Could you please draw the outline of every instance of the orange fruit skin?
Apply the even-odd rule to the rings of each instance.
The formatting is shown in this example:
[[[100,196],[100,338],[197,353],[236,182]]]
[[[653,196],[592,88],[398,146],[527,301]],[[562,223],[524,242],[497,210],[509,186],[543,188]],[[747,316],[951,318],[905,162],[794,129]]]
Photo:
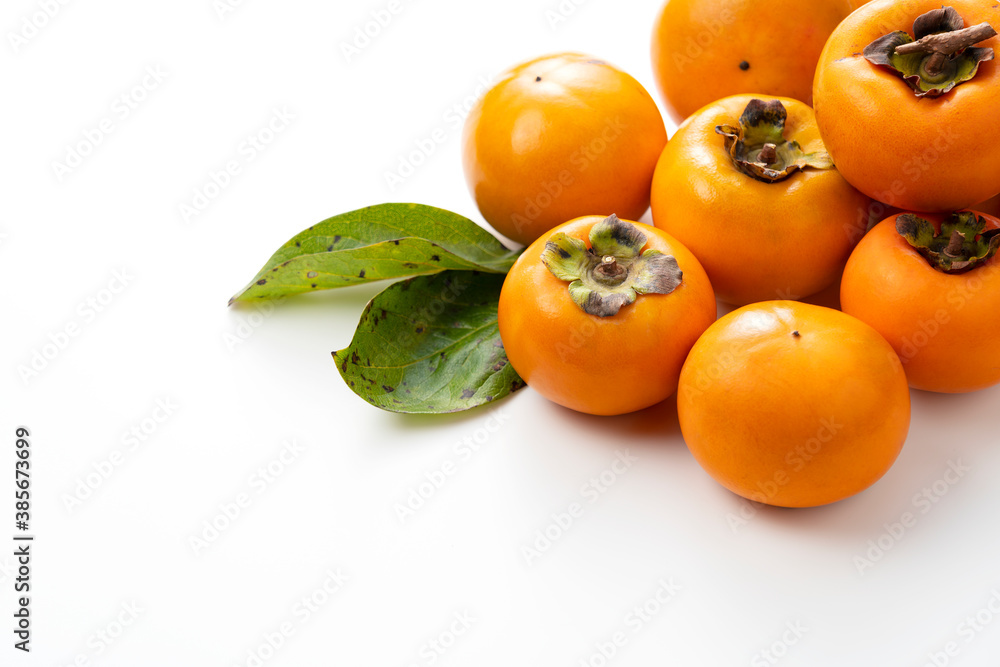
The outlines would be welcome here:
[[[995,256],[983,266],[962,274],[946,274],[935,269],[896,231],[896,215],[881,222],[862,240],[848,262],[841,287],[841,309],[873,326],[893,347],[900,357],[911,387],[947,394],[974,391],[1000,383],[1000,257]],[[989,228],[1000,227],[1000,219],[985,215]],[[926,214],[938,229],[943,215]]]
[[[720,300],[739,305],[771,299],[798,299],[817,293],[836,281],[852,250],[867,228],[870,200],[844,180],[836,170],[805,169],[775,183],[764,183],[737,170],[715,126],[736,123],[753,96],[733,96],[710,104],[685,120],[663,151],[654,176],[652,191],[653,223],[682,242],[700,259]],[[797,140],[807,153],[823,149],[812,111],[804,104],[788,98],[779,98],[788,112],[784,137]]]
[[[791,301],[774,301],[745,306],[717,320],[694,346],[682,370],[678,392],[678,412],[681,431],[695,459],[717,482],[744,498],[782,507],[811,507],[835,502],[864,490],[881,478],[897,458],[909,429],[910,399],[905,376],[893,350],[873,328],[837,310]]]
[[[686,248],[667,234],[647,225],[636,223],[648,237],[646,247],[674,256],[683,273],[682,282],[671,294],[640,294],[634,303],[623,307],[616,315],[602,318],[586,313],[570,300],[567,282],[557,279],[540,260],[548,234],[532,243],[518,259],[506,278],[499,299],[499,331],[510,363],[528,385],[553,402],[574,410],[595,415],[612,415],[628,413],[659,403],[675,392],[683,360],[699,336],[716,319],[716,304],[710,281],[696,258]],[[604,216],[588,216],[571,221],[555,229],[586,241],[590,230]]]
[[[655,23],[652,40],[652,62],[657,83],[670,115],[677,123],[713,100],[741,93],[791,97],[810,104],[816,64],[828,36],[853,8],[851,0],[673,0],[666,0]],[[744,71],[740,66],[744,61],[750,66]]]
[[[918,211],[951,211],[966,208],[1000,193],[1000,133],[991,130],[1000,101],[1000,71],[995,60],[981,63],[977,75],[940,98],[917,98],[911,88],[890,70],[870,64],[861,54],[866,45],[889,32],[903,30],[912,36],[912,21],[922,14],[942,6],[940,0],[873,0],[856,11],[835,30],[824,50],[817,69],[813,95],[815,111],[824,142],[845,179],[873,198],[900,209]],[[956,8],[968,27],[985,21],[1000,29],[1000,4],[978,0],[950,0],[944,4]],[[1000,43],[996,36],[977,45],[997,49]]]
[[[977,211],[996,217],[1000,217],[1000,194],[988,200],[971,207],[971,209]]]
[[[470,112],[463,130],[463,165],[468,186],[485,220],[503,235],[526,245],[553,227],[581,215],[617,213],[621,218],[639,219],[648,209],[651,176],[668,135],[653,97],[633,77],[607,63],[582,54],[562,53],[535,59],[508,70]]]

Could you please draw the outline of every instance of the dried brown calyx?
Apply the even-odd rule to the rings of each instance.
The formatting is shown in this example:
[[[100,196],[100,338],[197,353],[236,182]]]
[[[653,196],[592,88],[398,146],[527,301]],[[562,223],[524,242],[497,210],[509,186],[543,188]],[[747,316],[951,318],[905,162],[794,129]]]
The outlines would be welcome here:
[[[903,31],[892,32],[874,41],[864,49],[863,55],[872,64],[888,68],[906,81],[918,97],[935,97],[946,94],[960,84],[974,78],[981,63],[994,59],[994,49],[974,46],[998,34],[988,22],[965,28],[963,19],[953,7],[943,7],[923,14],[913,24],[914,37]]]
[[[807,168],[830,169],[835,165],[826,150],[806,154],[796,141],[786,140],[783,133],[788,112],[779,100],[763,100],[754,98],[748,103],[736,126],[720,125],[714,130],[725,137],[725,145],[736,168],[757,180],[772,183],[786,179],[797,171]]]

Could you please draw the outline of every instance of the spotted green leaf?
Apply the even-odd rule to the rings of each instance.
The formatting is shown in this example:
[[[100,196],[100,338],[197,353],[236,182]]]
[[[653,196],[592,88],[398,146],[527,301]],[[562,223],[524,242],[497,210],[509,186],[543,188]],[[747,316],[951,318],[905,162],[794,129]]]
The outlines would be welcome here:
[[[344,380],[355,393],[374,406],[390,411],[408,413],[444,413],[461,411],[495,401],[523,387],[524,383],[510,365],[500,339],[497,321],[498,300],[504,276],[467,271],[446,271],[435,275],[414,277],[390,285],[367,305],[350,346],[332,354]]]
[[[472,270],[501,274],[508,272],[518,254],[502,245],[496,238],[467,218],[445,210],[417,204],[383,204],[362,209],[329,218],[300,233],[279,248],[248,285],[238,292],[230,301],[275,298],[312,291],[342,287],[379,280],[438,273],[448,270]]]

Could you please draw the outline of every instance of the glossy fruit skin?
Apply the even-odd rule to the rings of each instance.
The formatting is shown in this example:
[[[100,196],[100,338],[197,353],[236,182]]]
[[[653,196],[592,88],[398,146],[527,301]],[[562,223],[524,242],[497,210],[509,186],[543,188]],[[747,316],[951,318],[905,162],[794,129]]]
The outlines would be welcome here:
[[[468,186],[485,220],[503,235],[526,245],[550,229],[580,215],[617,213],[621,218],[638,219],[648,210],[650,185],[656,161],[668,138],[657,104],[637,80],[608,63],[582,54],[564,53],[535,59],[509,70],[469,113],[463,132],[463,162]]]
[[[810,0],[807,4],[797,0],[666,0],[654,26],[652,41],[652,63],[658,86],[671,117],[678,122],[714,100],[741,93],[790,97],[810,104],[815,67],[827,37],[853,8],[852,0]],[[747,69],[740,68],[745,61]]]
[[[628,413],[659,403],[675,392],[681,367],[691,346],[716,317],[716,304],[711,284],[696,258],[670,235],[647,225],[636,223],[648,237],[646,247],[674,256],[683,272],[682,284],[669,294],[645,294],[612,317],[597,317],[586,313],[570,300],[567,283],[556,278],[540,260],[548,234],[534,242],[524,251],[506,277],[499,300],[499,330],[509,361],[528,385],[553,402],[574,410],[595,415],[612,415]],[[588,216],[571,221],[554,229],[586,241],[590,230],[604,216]]]
[[[715,126],[735,123],[753,96],[732,96],[706,106],[682,124],[660,156],[652,187],[652,212],[654,225],[678,239],[698,257],[708,274],[719,299],[737,305],[772,299],[798,299],[816,293],[836,281],[852,250],[867,226],[870,200],[854,188],[834,170],[805,169],[780,182],[764,183],[736,169]],[[812,111],[806,105],[788,98],[780,98],[788,113],[784,137],[797,140],[807,152],[823,149]]]
[[[752,500],[783,507],[811,507],[835,502],[864,490],[884,475],[897,457],[906,438],[910,419],[910,398],[905,376],[893,350],[873,328],[836,310],[790,301],[774,301],[745,306],[719,319],[694,346],[682,370],[678,392],[678,413],[682,434],[696,460],[715,480],[736,494]]]
[[[938,98],[917,98],[910,87],[891,71],[871,64],[860,54],[869,43],[887,33],[901,29],[912,36],[912,23],[918,16],[942,6],[941,0],[873,0],[856,11],[835,30],[824,50],[817,69],[813,95],[816,116],[824,140],[839,170],[853,185],[875,199],[900,209],[916,211],[955,211],[995,196],[1000,190],[1000,134],[991,129],[1000,101],[1000,71],[996,60],[981,63],[976,77]],[[1000,29],[1000,5],[979,0],[949,0],[945,5],[955,7],[968,27],[985,21]],[[1000,40],[995,37],[977,46],[1000,48]]]
[[[844,311],[866,322],[882,334],[899,355],[911,386],[918,389],[944,393],[970,392],[1000,383],[1000,257],[995,256],[987,263],[963,274],[949,275],[934,269],[896,230],[896,216],[891,216],[871,230],[852,255],[845,270],[841,290],[841,302]],[[1000,219],[985,215],[990,229],[1000,227]],[[939,227],[943,215],[922,215]]]

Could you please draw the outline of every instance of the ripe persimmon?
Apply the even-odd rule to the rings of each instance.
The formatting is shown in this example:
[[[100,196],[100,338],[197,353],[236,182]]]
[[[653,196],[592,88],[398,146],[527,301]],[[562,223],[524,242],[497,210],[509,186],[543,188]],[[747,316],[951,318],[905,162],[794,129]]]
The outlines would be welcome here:
[[[867,228],[870,200],[840,176],[823,147],[812,111],[805,104],[788,98],[759,99],[752,96],[733,96],[712,103],[689,117],[666,145],[656,170],[652,190],[653,225],[668,232],[692,251],[706,269],[719,299],[738,305],[770,299],[797,299],[812,295],[835,282],[852,249]]]
[[[842,309],[869,324],[884,336],[900,356],[911,387],[946,393],[974,391],[1000,383],[1000,258],[996,255],[1000,240],[1000,218],[971,212],[952,214],[899,214],[887,218],[868,233],[851,256],[844,273],[841,289]]]
[[[991,130],[1000,104],[1000,67],[992,60],[998,41],[992,28],[1000,28],[1000,4],[978,0],[940,0],[876,0],[856,10],[832,34],[818,63],[813,94],[816,117],[824,142],[840,171],[853,185],[875,199],[908,211],[953,211],[968,207],[1000,193],[1000,133]]]
[[[464,126],[464,171],[469,188],[485,220],[503,235],[526,245],[553,227],[582,215],[618,213],[627,218],[640,218],[649,208],[649,190],[656,161],[667,139],[664,123],[654,100],[636,79],[606,62],[583,54],[563,53],[526,62],[504,73],[498,83],[473,107]]]
[[[736,310],[715,322],[692,348],[681,373],[678,392],[678,414],[682,434],[695,459],[717,481],[731,491],[750,500],[783,507],[809,507],[835,502],[864,490],[884,475],[898,456],[909,429],[910,399],[905,375],[893,349],[874,329],[857,319],[833,309],[791,301],[776,301],[753,304]]]
[[[851,0],[703,0],[666,0],[654,28],[652,43],[652,60],[658,86],[671,116],[678,122],[712,101],[736,94],[752,94],[789,97],[810,103],[816,64],[825,42],[834,29],[854,8]]]
[[[574,410],[597,415],[616,415],[634,411],[659,403],[674,393],[685,356],[700,334],[716,319],[716,301],[708,278],[694,255],[665,232],[637,222],[623,221],[613,215],[584,217],[568,222],[535,241],[519,257],[505,279],[499,301],[499,333],[511,364],[528,385],[550,400]]]

